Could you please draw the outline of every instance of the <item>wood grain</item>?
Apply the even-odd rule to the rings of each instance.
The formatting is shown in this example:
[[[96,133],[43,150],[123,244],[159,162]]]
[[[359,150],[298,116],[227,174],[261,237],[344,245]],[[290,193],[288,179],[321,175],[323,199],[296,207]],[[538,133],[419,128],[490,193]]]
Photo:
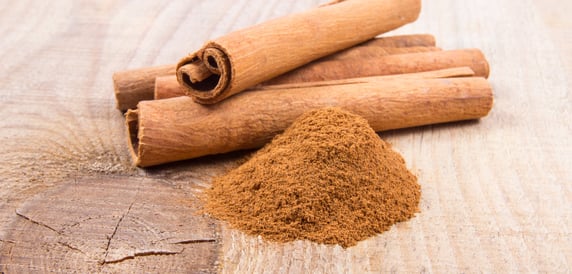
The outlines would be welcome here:
[[[6,232],[3,247],[0,251],[3,272],[12,273],[34,271],[48,273],[63,271],[91,273],[98,272],[128,272],[132,273],[154,271],[169,273],[198,272],[214,272],[217,268],[218,250],[216,225],[209,219],[201,216],[196,198],[185,195],[160,180],[130,177],[105,177],[101,176],[95,179],[72,180],[33,197],[14,212],[18,217]]]
[[[408,165],[419,178],[422,189],[421,212],[410,221],[348,249],[300,241],[284,244],[275,244],[228,229],[222,223],[218,252],[219,270],[226,273],[247,272],[291,273],[312,271],[316,273],[421,272],[572,272],[572,167],[571,80],[572,65],[571,20],[568,15],[569,1],[494,0],[470,1],[434,0],[423,1],[421,15],[417,22],[400,29],[392,34],[432,33],[442,49],[481,48],[491,66],[490,81],[495,91],[495,104],[490,116],[477,123],[460,123],[387,132],[380,135],[402,153]],[[0,116],[0,251],[27,248],[14,240],[15,231],[35,227],[16,213],[33,207],[36,197],[48,197],[75,179],[84,183],[84,178],[128,177],[162,182],[161,189],[182,197],[191,197],[209,185],[210,179],[241,163],[249,153],[240,153],[202,158],[146,170],[132,168],[125,135],[124,118],[115,108],[111,76],[115,71],[177,62],[191,48],[199,48],[204,42],[234,30],[282,15],[315,7],[320,1],[236,1],[224,0],[202,1],[0,1],[0,74]],[[62,263],[60,272],[80,271],[89,268],[72,252],[74,260]],[[114,264],[108,272],[132,271],[134,259]],[[148,256],[144,266],[160,266],[167,261],[163,256]],[[22,272],[32,272],[31,260],[19,258]],[[161,269],[146,267],[139,272],[165,272],[168,268]],[[5,271],[9,261],[0,257],[0,272]],[[83,208],[77,207],[72,210],[79,214]],[[57,263],[64,257],[51,257]],[[144,190],[150,184],[140,184]]]

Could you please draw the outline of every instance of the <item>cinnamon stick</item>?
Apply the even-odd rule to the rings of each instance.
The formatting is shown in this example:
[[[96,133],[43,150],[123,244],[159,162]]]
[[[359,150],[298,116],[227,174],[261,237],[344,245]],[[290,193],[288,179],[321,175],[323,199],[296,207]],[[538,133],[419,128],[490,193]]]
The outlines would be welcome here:
[[[475,75],[487,78],[489,74],[489,66],[482,52],[477,49],[463,49],[459,50],[436,51],[389,55],[382,56],[375,58],[361,59],[335,60],[309,64],[275,78],[264,83],[271,85],[278,84],[308,82],[360,77],[382,75],[409,73],[436,70],[447,68],[469,66],[475,73]]]
[[[328,106],[338,106],[361,116],[368,120],[374,130],[379,131],[461,120],[476,119],[487,115],[492,106],[493,99],[491,87],[486,79],[478,77],[435,79],[394,77],[386,80],[340,85],[335,85],[255,91],[241,93],[215,105],[201,105],[186,96],[162,100],[140,102],[137,110],[129,110],[125,116],[135,165],[144,167],[208,155],[261,147],[273,137],[283,131],[297,117],[307,111]]]
[[[417,19],[421,8],[420,0],[403,0],[399,1],[387,0],[370,1],[366,0],[347,0],[321,7],[305,12],[276,19],[248,28],[237,31],[208,42],[199,50],[182,59],[177,66],[177,78],[179,82],[196,101],[205,104],[216,103],[232,95],[317,59],[366,41],[382,33],[392,30]],[[192,81],[196,76],[185,67],[194,65],[206,67],[211,72],[210,76],[201,81]]]
[[[395,47],[399,48],[408,47],[435,47],[436,45],[435,37],[430,34],[408,34],[404,35],[385,36],[374,38],[362,43],[357,45],[357,47]]]
[[[432,71],[420,72],[404,74],[363,77],[345,79],[314,82],[292,83],[272,85],[260,85],[253,89],[258,90],[265,89],[266,90],[290,88],[296,88],[317,86],[351,84],[354,83],[369,82],[379,80],[381,81],[392,78],[402,78],[404,79],[409,77],[422,78],[437,78],[460,77],[466,77],[475,76],[474,71],[469,67],[456,67],[454,68],[450,68]],[[184,91],[173,76],[162,76],[155,79],[155,100],[184,96]]]
[[[175,75],[170,75],[168,76],[161,76],[156,78],[155,80],[154,95],[154,99],[157,100],[170,98],[182,96],[186,96],[186,90],[179,84]]]
[[[168,65],[142,68],[117,72],[113,75],[113,79],[117,104],[117,108],[122,111],[130,109],[136,108],[138,101],[153,99],[155,82],[156,77],[171,75],[176,79],[176,64]],[[375,38],[356,46],[340,52],[331,55],[325,58],[340,59],[350,56],[365,56],[375,54],[378,52],[390,53],[394,54],[399,53],[415,51],[420,51],[425,48],[430,49],[435,49],[435,37],[429,34],[413,34],[409,35],[402,35],[381,37]],[[185,94],[182,91],[180,95]],[[337,57],[338,53],[341,57]]]
[[[312,82],[292,83],[273,85],[266,85],[257,87],[255,90],[272,90],[281,89],[304,88],[322,86],[344,85],[360,83],[366,83],[380,81],[385,81],[395,79],[407,79],[411,78],[430,79],[464,77],[472,77],[476,75],[470,67],[456,67],[454,68],[450,68],[438,70],[403,74],[374,76],[344,79]]]
[[[125,111],[128,109],[135,108],[139,101],[148,100],[152,100],[154,95],[154,84],[156,76],[175,75],[176,69],[176,65],[161,65],[163,66],[148,67],[139,69],[122,71],[113,74],[113,79],[117,110]]]
[[[461,53],[453,52],[449,54],[445,54],[446,58],[434,61],[435,58],[430,58],[429,53],[426,55],[412,55],[410,60],[403,58],[398,59],[402,62],[420,63],[417,67],[412,67],[405,64],[398,64],[396,69],[392,70],[379,68],[382,64],[384,56],[396,54],[430,52],[441,50],[435,47],[378,47],[378,44],[385,44],[386,40],[378,39],[374,39],[382,41],[382,43],[366,43],[369,45],[358,46],[333,54],[296,69],[290,72],[265,82],[260,85],[268,85],[341,79],[369,76],[404,73],[408,73],[461,66],[470,66],[473,62],[469,63],[467,58],[459,58],[452,62],[450,58],[460,57],[467,55],[474,57],[477,61],[485,57],[481,55],[462,52]],[[185,95],[187,90],[178,83],[176,76],[165,76],[156,78],[155,87],[155,99],[162,99],[175,97]],[[487,63],[483,59],[481,63]],[[482,72],[483,68],[478,70]]]
[[[440,48],[429,46],[396,47],[377,47],[373,45],[366,46],[358,46],[332,54],[315,61],[314,61],[309,64],[328,61],[340,61],[361,59],[367,62],[369,58],[376,58],[389,55],[402,54],[412,53],[429,52],[442,50]]]

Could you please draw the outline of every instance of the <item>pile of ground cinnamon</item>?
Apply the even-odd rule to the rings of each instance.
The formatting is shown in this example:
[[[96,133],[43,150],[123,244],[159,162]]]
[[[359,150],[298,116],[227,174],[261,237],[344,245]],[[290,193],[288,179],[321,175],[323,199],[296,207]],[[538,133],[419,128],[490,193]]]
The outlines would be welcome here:
[[[309,112],[297,119],[289,128],[242,165],[223,176],[214,179],[212,188],[207,191],[206,211],[214,217],[228,222],[231,227],[239,229],[249,234],[260,235],[265,239],[282,242],[303,239],[328,244],[338,244],[345,248],[354,245],[359,241],[387,230],[396,222],[408,220],[417,212],[420,198],[420,187],[415,176],[407,170],[403,158],[397,153],[374,132],[365,119],[338,108],[328,108]]]

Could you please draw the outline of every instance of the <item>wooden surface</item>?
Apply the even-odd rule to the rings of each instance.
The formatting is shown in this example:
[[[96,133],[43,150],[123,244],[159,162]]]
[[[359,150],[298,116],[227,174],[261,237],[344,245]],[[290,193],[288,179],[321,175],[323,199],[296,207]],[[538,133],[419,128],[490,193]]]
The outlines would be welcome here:
[[[236,153],[193,160],[145,170],[132,168],[121,113],[115,110],[111,77],[113,71],[175,62],[210,38],[274,17],[311,8],[320,1],[227,1],[1,1],[0,6],[0,114],[0,272],[155,272],[298,273],[311,271],[315,273],[414,272],[572,272],[572,114],[572,35],[571,2],[563,0],[532,1],[496,0],[466,1],[442,0],[424,1],[420,20],[393,33],[433,33],[443,49],[474,47],[482,49],[491,64],[490,82],[495,90],[495,105],[490,115],[479,122],[457,123],[381,133],[403,156],[422,186],[421,212],[412,220],[348,249],[301,241],[276,245],[231,229],[205,217],[191,215],[200,204],[196,196],[212,177],[238,165],[249,153]]]

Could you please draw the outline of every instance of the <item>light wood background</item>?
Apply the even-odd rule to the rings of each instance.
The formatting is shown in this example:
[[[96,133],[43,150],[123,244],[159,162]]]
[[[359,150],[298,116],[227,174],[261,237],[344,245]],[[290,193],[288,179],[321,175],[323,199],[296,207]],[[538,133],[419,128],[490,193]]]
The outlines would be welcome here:
[[[0,273],[39,272],[128,272],[186,273],[190,272],[265,273],[466,272],[572,272],[572,18],[572,1],[563,0],[474,0],[466,1],[444,0],[424,1],[420,20],[392,33],[432,33],[443,49],[478,47],[486,54],[491,66],[491,82],[495,91],[495,105],[489,116],[478,122],[457,123],[380,133],[402,154],[422,185],[421,212],[409,222],[398,224],[389,231],[346,249],[300,241],[280,245],[234,231],[215,221],[191,214],[199,204],[195,195],[209,185],[210,178],[238,165],[249,153],[236,153],[193,160],[146,170],[133,168],[128,151],[122,114],[115,109],[111,77],[114,71],[175,62],[208,39],[265,20],[316,6],[320,1],[248,0],[166,1],[14,1],[0,0]]]

